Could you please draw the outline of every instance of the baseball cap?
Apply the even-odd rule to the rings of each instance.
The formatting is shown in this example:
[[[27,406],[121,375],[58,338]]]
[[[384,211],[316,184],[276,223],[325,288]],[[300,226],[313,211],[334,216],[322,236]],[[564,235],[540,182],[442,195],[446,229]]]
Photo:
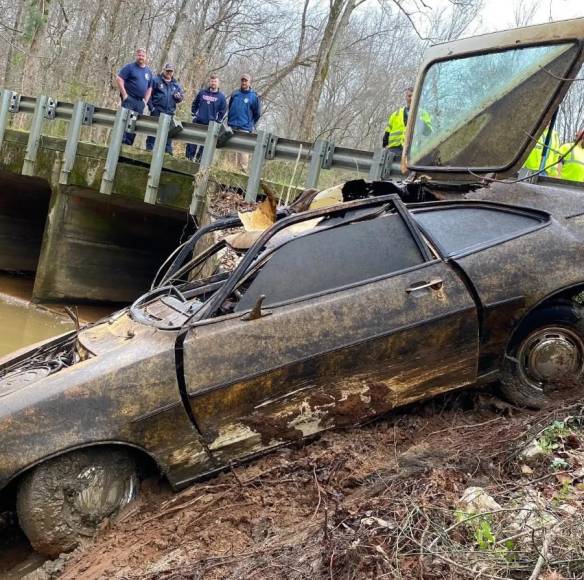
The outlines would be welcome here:
[[[242,81],[244,79],[248,81],[251,81],[251,77],[250,75],[246,73],[247,74],[242,74],[241,77]]]
[[[170,63],[166,63],[164,66],[164,70],[170,70],[174,71],[175,69],[174,65]]]

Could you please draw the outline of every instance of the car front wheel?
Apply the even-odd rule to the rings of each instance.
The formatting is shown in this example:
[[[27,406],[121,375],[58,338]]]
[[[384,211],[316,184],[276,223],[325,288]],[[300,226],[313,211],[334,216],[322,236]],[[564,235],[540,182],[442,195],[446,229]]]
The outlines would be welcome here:
[[[505,357],[501,381],[502,392],[510,401],[520,406],[540,408],[553,398],[564,398],[580,387],[584,376],[584,310],[576,304],[562,301],[537,310],[528,316],[521,326]]]
[[[52,557],[75,548],[81,538],[93,536],[99,524],[108,516],[112,516],[136,496],[139,484],[135,459],[126,450],[100,447],[72,452],[43,463],[24,476],[18,489],[17,508],[19,522],[34,549],[40,553]]]

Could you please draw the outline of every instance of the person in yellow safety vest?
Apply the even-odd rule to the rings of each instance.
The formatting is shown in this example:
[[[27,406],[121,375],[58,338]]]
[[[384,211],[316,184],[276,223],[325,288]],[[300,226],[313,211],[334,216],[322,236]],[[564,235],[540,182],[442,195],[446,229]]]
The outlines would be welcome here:
[[[552,130],[549,146],[544,167],[549,167],[543,174],[557,178],[559,174],[557,162],[559,158],[559,151],[560,145],[559,134],[554,130]],[[537,142],[524,163],[523,168],[532,171],[536,172],[540,170],[543,151],[549,129],[549,125],[544,130]]]
[[[560,156],[566,155],[561,162],[561,166],[560,175],[561,179],[573,181],[584,182],[584,130],[580,130],[576,135],[575,142],[563,144],[560,148]]]
[[[405,91],[405,97],[406,105],[393,112],[389,117],[383,138],[383,147],[389,148],[397,157],[401,157],[403,150],[405,135],[413,94],[413,87],[408,87]],[[424,134],[429,134],[431,131],[431,119],[428,113],[423,111],[420,116],[424,124]]]

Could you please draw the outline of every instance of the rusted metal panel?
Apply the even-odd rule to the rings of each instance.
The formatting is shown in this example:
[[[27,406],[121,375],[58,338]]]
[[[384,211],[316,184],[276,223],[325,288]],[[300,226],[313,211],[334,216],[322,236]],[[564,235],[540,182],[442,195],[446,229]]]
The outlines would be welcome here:
[[[445,263],[433,262],[412,271],[346,290],[273,309],[271,315],[247,322],[231,318],[194,328],[184,344],[185,372],[193,413],[213,455],[222,463],[332,427],[354,424],[404,403],[474,381],[476,374],[478,327],[474,301],[458,276]],[[431,278],[444,280],[440,290],[428,288],[415,292],[405,291],[412,285]]]
[[[148,452],[172,481],[182,479],[185,471],[190,473],[193,463],[200,468],[211,464],[196,432],[183,407],[177,385],[174,352],[175,333],[168,333],[138,324],[123,316],[114,322],[91,327],[81,332],[81,340],[96,356],[60,371],[24,388],[11,396],[0,394],[0,485],[4,486],[15,474],[43,459],[76,447],[113,441],[138,447]]]
[[[527,235],[509,240],[455,260],[472,281],[484,309],[484,332],[481,354],[480,372],[487,372],[499,367],[511,334],[525,315],[546,298],[565,288],[584,283],[584,263],[582,259],[582,239],[573,235],[553,219],[548,225]]]

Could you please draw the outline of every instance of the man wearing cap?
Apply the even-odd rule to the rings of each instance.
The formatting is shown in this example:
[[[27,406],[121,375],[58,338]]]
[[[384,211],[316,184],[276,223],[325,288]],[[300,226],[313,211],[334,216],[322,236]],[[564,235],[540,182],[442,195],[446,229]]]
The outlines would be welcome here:
[[[390,114],[387,123],[383,137],[383,147],[389,149],[396,157],[401,158],[404,144],[406,131],[410,113],[414,89],[412,86],[405,89],[405,106],[401,107]],[[423,124],[420,128],[424,136],[430,135],[432,131],[432,120],[428,112],[421,110],[418,115],[418,120]]]
[[[228,120],[228,124],[232,129],[247,132],[253,132],[260,117],[261,113],[261,105],[260,100],[256,92],[251,89],[251,77],[248,73],[241,75],[241,83],[240,88],[232,93],[229,101]],[[238,161],[244,170],[247,169],[249,155],[245,154],[237,154]]]
[[[212,73],[209,77],[207,87],[199,91],[191,104],[192,122],[208,126],[211,121],[222,122],[227,108],[226,98],[223,92],[219,90],[219,78],[217,74]],[[199,161],[202,155],[203,147],[188,143],[185,152],[187,159]]]
[[[147,65],[147,55],[145,49],[140,48],[135,51],[135,61],[122,67],[116,76],[116,80],[119,90],[123,108],[129,109],[139,114],[143,113],[145,105],[150,99],[152,88],[152,71]],[[134,133],[125,132],[123,138],[123,143],[129,145],[133,144],[135,137]]]
[[[177,104],[183,100],[183,90],[180,84],[174,78],[174,65],[170,63],[166,63],[161,74],[154,77],[152,84],[152,93],[148,105],[151,117],[159,117],[162,112],[169,115],[175,115]],[[150,151],[154,148],[155,136],[148,136],[146,140],[146,149]],[[172,155],[172,140],[168,139],[165,148],[166,152]]]

